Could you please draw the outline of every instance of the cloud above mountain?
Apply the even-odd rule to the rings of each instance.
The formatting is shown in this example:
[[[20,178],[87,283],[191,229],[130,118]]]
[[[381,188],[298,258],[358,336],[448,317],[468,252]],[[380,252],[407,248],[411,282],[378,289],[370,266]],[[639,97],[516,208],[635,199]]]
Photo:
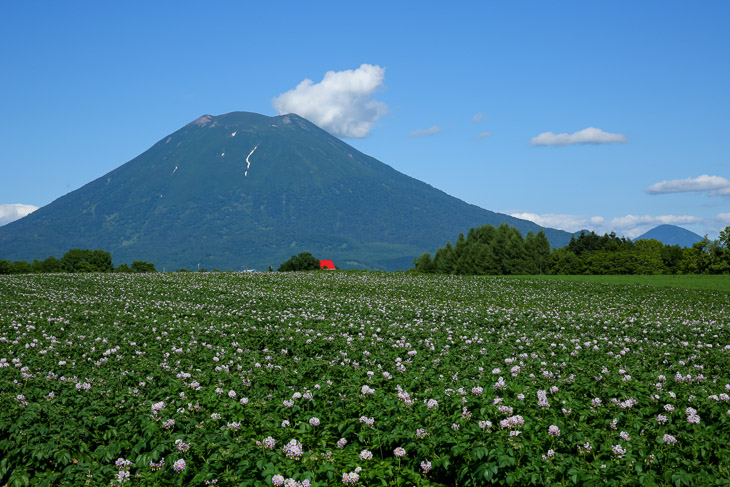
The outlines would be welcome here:
[[[645,192],[651,194],[660,194],[690,192],[705,192],[711,196],[725,196],[730,195],[730,180],[719,176],[710,176],[705,174],[694,178],[667,180],[656,183],[645,189]]]
[[[581,144],[589,144],[593,145],[623,143],[627,142],[627,138],[623,134],[615,133],[609,133],[597,128],[589,127],[571,134],[565,133],[556,134],[552,132],[544,132],[531,139],[530,144],[534,146],[550,146],[557,147]]]
[[[38,209],[36,206],[24,204],[0,204],[0,226],[4,225],[21,218],[29,214]]]
[[[539,214],[527,212],[516,212],[509,215],[513,217],[531,221],[541,226],[559,229],[571,232],[580,231],[578,230],[596,228],[596,226],[606,222],[601,216],[592,216],[564,214]]]
[[[687,225],[709,223],[704,219],[699,217],[687,215],[662,215],[658,216],[644,215],[627,215],[607,220],[600,216],[593,216],[562,214],[538,214],[526,212],[513,212],[510,216],[531,221],[542,226],[559,229],[571,232],[576,232],[582,230],[592,230],[599,234],[608,233],[613,231],[620,235],[634,238],[644,233],[650,229],[660,224]]]
[[[388,111],[387,104],[372,99],[375,92],[384,85],[385,69],[377,65],[363,64],[355,70],[333,71],[327,72],[318,84],[307,78],[299,83],[295,88],[284,93],[273,99],[273,105],[279,114],[295,113],[309,120],[335,136],[347,138],[363,138],[368,136],[376,121]]]

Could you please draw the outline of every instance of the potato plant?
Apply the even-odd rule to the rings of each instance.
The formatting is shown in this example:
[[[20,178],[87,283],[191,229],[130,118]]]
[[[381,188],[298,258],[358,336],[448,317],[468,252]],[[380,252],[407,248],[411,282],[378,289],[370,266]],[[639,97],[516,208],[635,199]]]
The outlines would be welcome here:
[[[302,273],[71,274],[0,276],[0,485],[252,486],[257,485],[320,486],[348,484],[373,486],[584,485],[727,485],[730,470],[730,295],[705,291],[498,278],[335,272]]]

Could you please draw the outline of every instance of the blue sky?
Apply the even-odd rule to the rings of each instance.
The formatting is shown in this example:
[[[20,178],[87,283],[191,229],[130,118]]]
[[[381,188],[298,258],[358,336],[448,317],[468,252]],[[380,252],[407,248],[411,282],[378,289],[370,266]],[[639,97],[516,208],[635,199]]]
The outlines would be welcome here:
[[[569,230],[587,228],[633,236],[661,223],[673,223],[713,238],[730,222],[730,28],[730,2],[567,2],[339,2],[117,2],[3,2],[0,6],[0,148],[0,224],[48,203],[123,164],[198,116],[242,110],[272,115],[295,110],[367,154],[463,200],[491,210],[525,217],[544,225]]]

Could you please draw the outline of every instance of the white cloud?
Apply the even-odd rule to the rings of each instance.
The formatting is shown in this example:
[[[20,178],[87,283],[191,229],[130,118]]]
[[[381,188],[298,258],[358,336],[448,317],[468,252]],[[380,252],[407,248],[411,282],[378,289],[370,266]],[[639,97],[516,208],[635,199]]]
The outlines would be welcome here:
[[[634,238],[661,224],[688,225],[707,223],[705,219],[699,217],[684,215],[662,215],[658,216],[642,215],[628,215],[613,218],[609,221],[600,216],[592,216],[561,214],[538,214],[526,212],[510,213],[511,216],[531,221],[541,226],[563,230],[570,232],[576,232],[582,230],[592,230],[599,234],[614,232],[618,235]],[[730,219],[730,214],[724,214],[719,214],[718,219],[725,215]]]
[[[473,116],[472,121],[475,123],[477,123],[482,120],[484,116],[482,112],[479,112]]]
[[[621,228],[622,227],[630,227],[643,224],[657,225],[660,224],[669,224],[676,225],[701,223],[703,219],[695,216],[673,215],[652,216],[648,215],[642,215],[642,216],[630,214],[622,217],[613,218],[611,221],[611,225]]]
[[[544,132],[531,139],[530,144],[534,146],[555,146],[553,147],[581,144],[602,144],[623,143],[627,142],[627,138],[621,134],[605,132],[597,128],[591,127],[570,134],[566,133],[555,134],[552,132]]]
[[[420,137],[433,135],[441,132],[442,130],[441,128],[435,125],[431,127],[431,128],[423,130],[418,130],[412,131],[409,135],[409,137]]]
[[[491,137],[491,132],[481,132],[478,136],[477,134],[476,140],[481,140],[488,137]]]
[[[597,224],[603,223],[604,219],[599,216],[588,217],[581,215],[559,214],[538,214],[525,212],[519,213],[511,213],[510,216],[526,220],[531,221],[541,226],[564,230],[570,232],[574,232],[585,229],[594,229]]]
[[[29,214],[38,209],[36,206],[23,204],[0,204],[0,226],[19,219]]]
[[[660,194],[686,192],[707,192],[710,196],[725,195],[730,195],[730,180],[719,176],[710,176],[705,174],[694,178],[661,181],[652,185],[645,189],[645,192],[652,194]]]
[[[726,222],[730,222],[730,213],[719,213],[716,218],[721,221]]]
[[[279,114],[295,113],[305,118],[338,137],[361,138],[368,136],[378,118],[387,112],[387,104],[371,99],[376,90],[383,86],[385,69],[376,65],[362,64],[358,69],[327,72],[321,82],[315,84],[309,79],[305,79],[295,88],[273,99],[273,105]]]

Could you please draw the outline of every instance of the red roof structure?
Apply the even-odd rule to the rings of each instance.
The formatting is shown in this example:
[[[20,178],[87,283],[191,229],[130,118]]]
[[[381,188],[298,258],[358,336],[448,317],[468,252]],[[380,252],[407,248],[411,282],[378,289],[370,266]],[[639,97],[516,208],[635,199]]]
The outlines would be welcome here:
[[[320,260],[320,267],[321,269],[330,270],[334,270],[336,269],[334,264],[332,260]]]

